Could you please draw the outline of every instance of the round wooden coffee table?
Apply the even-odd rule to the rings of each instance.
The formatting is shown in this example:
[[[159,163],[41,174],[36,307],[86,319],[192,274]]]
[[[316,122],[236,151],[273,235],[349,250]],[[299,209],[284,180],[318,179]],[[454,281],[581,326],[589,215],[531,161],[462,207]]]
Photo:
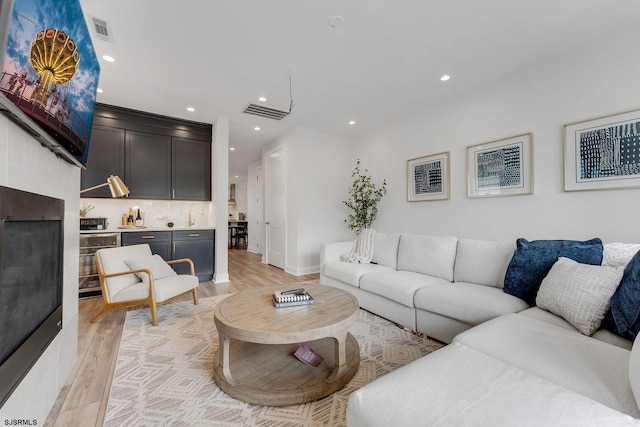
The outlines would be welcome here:
[[[357,371],[360,360],[359,346],[355,338],[348,332],[348,328],[356,314],[358,307],[357,299],[348,293],[330,286],[305,284],[271,286],[241,292],[226,298],[215,307],[214,320],[219,336],[220,344],[214,361],[214,378],[219,387],[231,396],[250,403],[272,406],[292,405],[319,399],[335,392],[348,383]],[[280,308],[274,307],[272,296],[274,292],[294,289],[304,287],[315,300],[315,304]],[[294,353],[302,343],[306,343],[317,353],[324,357],[324,361],[317,367],[308,366],[295,357]]]

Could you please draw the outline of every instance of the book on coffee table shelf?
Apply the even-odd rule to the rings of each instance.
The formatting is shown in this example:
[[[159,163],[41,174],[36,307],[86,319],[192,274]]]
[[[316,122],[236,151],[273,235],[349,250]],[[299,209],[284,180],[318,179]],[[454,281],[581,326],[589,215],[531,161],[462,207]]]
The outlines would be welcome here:
[[[314,299],[306,290],[302,289],[295,289],[297,290],[285,291],[276,291],[273,296],[274,306],[278,308],[283,307],[299,306],[304,305],[309,305],[314,303]]]

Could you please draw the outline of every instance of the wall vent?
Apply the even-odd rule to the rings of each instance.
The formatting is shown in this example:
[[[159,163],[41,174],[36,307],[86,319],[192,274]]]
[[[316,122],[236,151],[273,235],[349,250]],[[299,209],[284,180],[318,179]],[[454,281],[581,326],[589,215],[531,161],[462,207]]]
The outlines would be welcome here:
[[[245,113],[256,115],[276,120],[280,120],[284,118],[289,115],[289,111],[283,111],[255,104],[250,104],[242,111]]]
[[[112,41],[110,26],[107,21],[98,18],[92,17],[93,27],[94,25],[94,31],[97,37],[105,41],[113,42]]]

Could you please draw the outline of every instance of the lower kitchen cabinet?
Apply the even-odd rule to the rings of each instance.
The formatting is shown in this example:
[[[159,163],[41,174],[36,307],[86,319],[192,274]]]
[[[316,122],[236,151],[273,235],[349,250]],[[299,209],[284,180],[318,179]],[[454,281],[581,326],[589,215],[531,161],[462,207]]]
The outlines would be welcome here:
[[[173,259],[190,258],[194,264],[195,273],[198,277],[200,281],[212,279],[214,271],[214,252],[215,230],[190,230],[188,231],[173,231],[173,239],[172,243],[173,247]],[[173,267],[180,274],[184,274],[188,273],[188,264],[180,264]]]
[[[150,246],[152,253],[160,255],[164,260],[174,260],[184,258],[190,258],[194,264],[195,273],[201,281],[212,280],[214,271],[214,251],[215,229],[197,229],[195,230],[163,231],[147,231],[123,232],[121,240],[123,246],[146,243]],[[189,274],[189,265],[180,263],[172,266],[178,274]]]

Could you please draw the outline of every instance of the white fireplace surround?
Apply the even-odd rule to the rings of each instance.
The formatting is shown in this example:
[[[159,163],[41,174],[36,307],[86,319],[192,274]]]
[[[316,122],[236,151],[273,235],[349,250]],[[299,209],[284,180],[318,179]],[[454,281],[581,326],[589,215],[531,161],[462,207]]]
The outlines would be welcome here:
[[[78,208],[79,204],[80,169],[64,160],[58,158],[30,135],[4,115],[0,115],[0,185],[65,200],[64,238],[63,317],[63,328],[0,410],[0,423],[10,420],[31,420],[32,425],[43,425],[56,398],[71,372],[77,358],[78,336],[78,263],[79,247],[77,227],[79,216]]]

